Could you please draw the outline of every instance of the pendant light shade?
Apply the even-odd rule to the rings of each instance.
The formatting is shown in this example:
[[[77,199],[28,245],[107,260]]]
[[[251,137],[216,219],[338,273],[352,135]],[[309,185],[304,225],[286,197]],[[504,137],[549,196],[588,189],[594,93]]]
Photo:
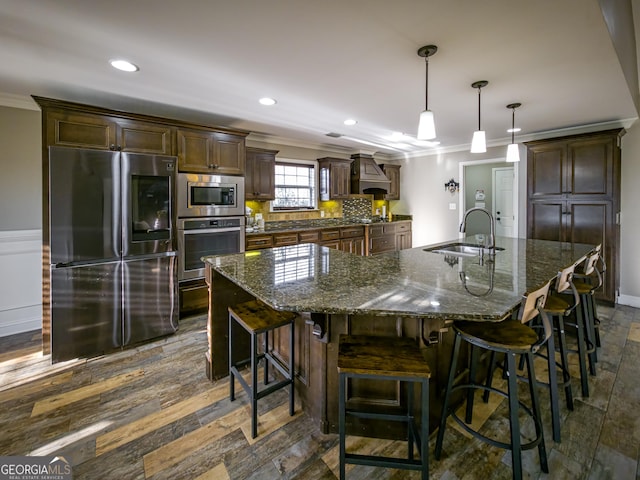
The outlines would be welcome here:
[[[425,110],[420,115],[417,137],[418,140],[430,140],[436,138],[435,124],[433,112],[428,108],[428,73],[429,57],[437,52],[437,47],[434,45],[428,45],[420,48],[417,53],[421,57],[425,58],[425,66],[426,70],[425,81]]]
[[[506,162],[518,162],[520,161],[519,152],[519,148],[517,144],[512,143],[508,145],[506,158]]]
[[[433,112],[429,110],[424,110],[420,115],[417,137],[418,140],[428,140],[436,138],[435,125]]]
[[[485,131],[479,130],[474,132],[472,139],[471,147],[470,152],[473,153],[482,153],[486,152],[486,142]]]
[[[511,140],[511,144],[508,145],[506,158],[506,162],[520,162],[519,150],[519,146],[514,142],[515,126],[515,109],[521,106],[521,103],[514,103],[506,106],[506,108],[512,109],[512,126],[510,130],[512,136]]]
[[[486,152],[486,137],[484,132],[481,127],[481,88],[485,87],[489,82],[485,80],[472,83],[472,87],[478,89],[478,130],[474,132],[472,140],[470,152],[473,153],[482,153]]]

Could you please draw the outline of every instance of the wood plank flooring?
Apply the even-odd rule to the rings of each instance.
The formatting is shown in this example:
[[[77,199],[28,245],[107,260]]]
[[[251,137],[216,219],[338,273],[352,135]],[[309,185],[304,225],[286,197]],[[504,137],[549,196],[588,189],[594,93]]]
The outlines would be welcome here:
[[[205,378],[206,317],[183,319],[178,334],[109,356],[50,365],[50,358],[40,353],[40,335],[34,332],[0,339],[0,455],[63,455],[73,466],[74,479],[194,479],[198,480],[253,479],[335,479],[338,472],[337,435],[323,435],[298,406],[296,416],[289,417],[287,390],[279,391],[259,402],[259,436],[251,440],[249,400],[239,387],[236,402],[228,401],[228,380],[211,383]],[[576,365],[572,364],[575,411],[562,410],[562,443],[552,442],[547,392],[542,392],[546,438],[551,474],[541,474],[535,451],[524,453],[526,477],[531,479],[640,480],[640,375],[640,310],[622,306],[615,308],[600,307],[602,341],[597,376],[590,378],[591,397],[581,398]],[[432,479],[511,479],[510,454],[471,438],[449,421],[441,461],[430,456]],[[506,401],[494,395],[488,405],[478,402],[478,416],[485,432],[505,433]],[[404,454],[405,443],[350,436],[347,446],[366,453]],[[418,473],[351,465],[347,469],[348,479],[419,479]],[[431,453],[435,442],[432,434]]]

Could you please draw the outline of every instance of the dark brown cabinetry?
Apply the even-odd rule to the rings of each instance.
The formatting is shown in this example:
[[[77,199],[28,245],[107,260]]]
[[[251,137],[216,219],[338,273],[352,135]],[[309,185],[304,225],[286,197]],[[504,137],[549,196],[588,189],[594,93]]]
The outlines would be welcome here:
[[[343,159],[330,157],[318,158],[320,173],[320,200],[325,201],[329,200],[349,198],[350,193],[350,187],[351,177],[350,169],[351,159]]]
[[[620,137],[625,133],[621,128],[602,132],[558,138],[527,143],[528,177],[528,229],[527,234],[528,238],[591,244],[602,244],[607,270],[604,287],[598,298],[612,304],[615,300],[618,287],[619,269],[618,251],[619,245],[618,213],[620,208]]]
[[[340,245],[339,249],[343,251],[361,256],[365,254],[365,228],[362,226],[353,226],[355,227],[342,228],[340,232]]]
[[[383,164],[379,167],[381,167],[386,177],[390,180],[389,191],[384,197],[385,200],[400,200],[400,165]]]
[[[48,350],[50,325],[49,288],[49,267],[48,250],[49,222],[48,197],[49,193],[48,146],[56,146],[123,151],[148,154],[169,155],[181,154],[183,171],[244,175],[245,153],[244,140],[248,132],[209,125],[194,124],[190,122],[123,111],[41,97],[32,96],[42,110],[43,222],[43,344]],[[181,315],[201,311],[207,307],[207,292],[204,281],[180,282],[180,303]],[[219,166],[217,170],[207,168],[210,164]],[[182,145],[176,145],[178,139]]]
[[[184,172],[220,174],[225,175],[245,175],[245,141],[244,136],[235,135],[208,130],[190,129],[177,129],[177,138],[178,170]]]
[[[169,126],[90,113],[71,112],[63,110],[47,110],[46,115],[46,126],[47,144],[59,146],[123,151],[139,153],[172,155],[173,150],[173,128]]]
[[[246,147],[246,154],[245,191],[245,199],[250,200],[271,200],[275,198],[275,162],[278,151]]]
[[[373,255],[396,250],[411,248],[412,242],[411,221],[397,222],[376,224],[367,226],[367,232],[366,236],[367,242],[367,255]]]

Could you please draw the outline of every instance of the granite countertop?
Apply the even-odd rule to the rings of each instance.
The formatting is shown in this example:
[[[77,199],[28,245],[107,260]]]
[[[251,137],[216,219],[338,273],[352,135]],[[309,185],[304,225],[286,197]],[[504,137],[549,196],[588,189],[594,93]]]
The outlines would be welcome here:
[[[307,312],[407,316],[434,318],[501,321],[521,302],[522,294],[537,287],[554,278],[559,270],[585,256],[594,247],[590,245],[497,237],[495,245],[505,249],[496,253],[492,262],[487,256],[482,263],[478,257],[463,257],[424,251],[425,246],[369,257],[363,257],[313,244],[307,244],[253,251],[237,254],[207,257],[203,259],[215,270],[257,298],[278,310]],[[465,241],[472,242],[473,238],[469,237]]]
[[[266,222],[264,230],[251,230],[247,229],[246,235],[268,234],[321,229],[337,228],[341,227],[358,226],[385,223],[394,223],[402,221],[411,221],[411,216],[406,216],[398,215],[391,221],[383,221],[379,219],[369,219],[365,218],[347,219],[340,218],[305,220],[301,220],[274,222]]]

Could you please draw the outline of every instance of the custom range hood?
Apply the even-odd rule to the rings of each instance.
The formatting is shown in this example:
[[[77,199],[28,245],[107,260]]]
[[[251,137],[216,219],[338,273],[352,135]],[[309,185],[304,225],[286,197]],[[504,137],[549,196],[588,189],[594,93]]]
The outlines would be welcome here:
[[[388,193],[390,186],[390,180],[385,175],[381,168],[377,165],[372,155],[364,154],[354,154],[350,157],[354,160],[351,164],[351,194],[373,194],[377,199]]]

